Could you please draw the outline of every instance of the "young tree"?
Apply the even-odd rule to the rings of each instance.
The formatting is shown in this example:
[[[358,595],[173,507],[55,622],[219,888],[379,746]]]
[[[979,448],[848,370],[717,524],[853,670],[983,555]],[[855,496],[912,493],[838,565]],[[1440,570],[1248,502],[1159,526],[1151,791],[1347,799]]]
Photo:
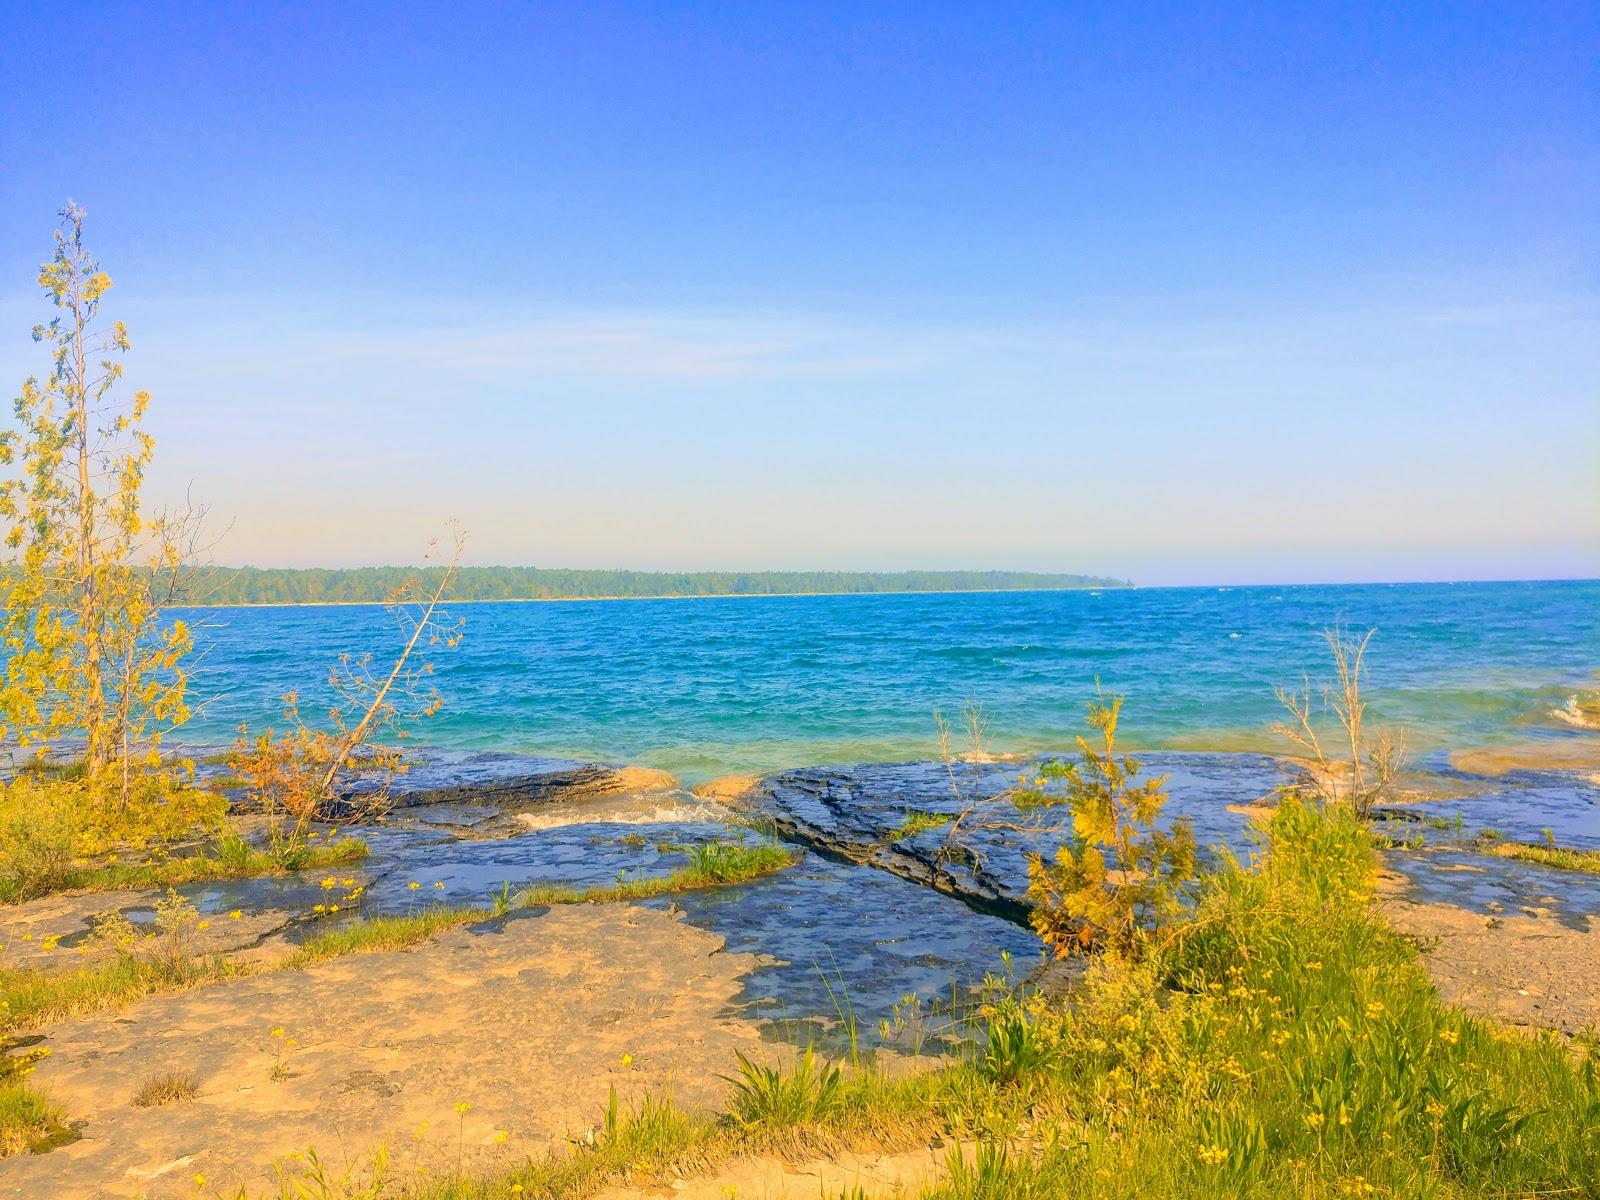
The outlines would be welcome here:
[[[1135,958],[1145,953],[1151,934],[1180,914],[1196,869],[1196,849],[1191,824],[1185,817],[1163,823],[1166,777],[1137,781],[1142,768],[1136,758],[1116,752],[1122,697],[1099,694],[1088,706],[1087,723],[1095,736],[1077,738],[1078,762],[1046,758],[1013,790],[990,796],[964,794],[946,727],[939,719],[941,747],[959,810],[948,828],[939,861],[962,861],[976,870],[984,864],[975,837],[998,834],[1024,846],[1067,832],[1070,838],[1049,855],[1026,849],[1031,926],[1059,958],[1108,951]],[[969,707],[967,724],[978,761],[988,758],[981,751],[982,716]],[[1064,808],[1068,817],[1064,831],[1058,813]]]
[[[1179,817],[1164,829],[1159,822],[1166,800],[1165,777],[1135,782],[1142,768],[1134,758],[1115,753],[1122,697],[1100,697],[1090,705],[1087,719],[1097,739],[1078,737],[1079,763],[1052,761],[1040,766],[1039,783],[1016,794],[1012,801],[1021,812],[1066,805],[1071,815],[1072,843],[1060,845],[1052,857],[1029,855],[1029,898],[1033,903],[1032,925],[1043,941],[1062,957],[1101,949],[1137,956],[1151,931],[1171,921],[1182,909],[1184,890],[1194,878],[1197,852],[1189,821]]]
[[[442,568],[427,586],[416,576],[392,590],[385,602],[401,633],[401,646],[385,669],[375,672],[373,655],[343,655],[329,673],[328,685],[336,698],[323,724],[314,728],[303,719],[297,694],[284,696],[288,731],[278,736],[271,730],[253,735],[243,726],[229,763],[267,817],[275,845],[295,845],[304,837],[308,823],[319,817],[368,815],[386,807],[389,782],[408,765],[400,747],[412,720],[434,715],[443,701],[429,682],[434,666],[424,656],[430,648],[455,648],[461,639],[462,622],[449,616],[442,605],[457,578],[467,535],[455,528],[447,550],[432,544],[426,558],[442,560]]]
[[[1393,792],[1405,764],[1406,740],[1404,728],[1374,727],[1366,719],[1366,703],[1362,693],[1366,650],[1376,631],[1371,628],[1357,638],[1336,625],[1323,632],[1334,663],[1334,679],[1321,689],[1322,706],[1333,713],[1337,729],[1324,735],[1315,714],[1314,690],[1307,677],[1299,691],[1275,688],[1276,697],[1290,718],[1273,725],[1274,731],[1298,747],[1307,757],[1307,780],[1311,791],[1326,803],[1347,803],[1364,819]],[[1337,750],[1324,748],[1337,742]]]
[[[37,277],[58,315],[33,330],[34,339],[52,347],[52,371],[44,382],[28,377],[15,404],[17,429],[0,434],[0,464],[18,468],[0,483],[0,524],[9,551],[0,624],[8,659],[0,695],[0,730],[25,748],[81,738],[91,794],[128,801],[132,767],[157,761],[160,733],[186,718],[184,658],[193,641],[185,622],[165,620],[180,567],[192,543],[196,514],[148,519],[141,513],[140,490],[155,444],[142,425],[151,397],[142,390],[125,399],[114,393],[130,343],[123,323],[99,324],[99,307],[112,282],[83,243],[84,211],[69,202],[55,236],[55,253]]]

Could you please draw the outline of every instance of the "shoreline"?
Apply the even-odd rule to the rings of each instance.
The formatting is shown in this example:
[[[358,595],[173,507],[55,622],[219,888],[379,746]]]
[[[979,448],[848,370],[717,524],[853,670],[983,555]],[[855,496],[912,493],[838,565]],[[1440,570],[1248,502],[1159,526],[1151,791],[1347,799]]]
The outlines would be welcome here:
[[[596,602],[611,603],[710,600],[749,600],[799,598],[992,595],[1038,595],[1062,593],[1101,593],[1190,591],[1219,592],[1258,590],[1300,590],[1326,588],[1398,588],[1454,586],[1505,587],[1535,585],[1583,585],[1600,583],[1600,578],[1566,577],[1546,579],[1512,578],[1444,580],[1378,580],[1343,582],[1318,582],[1143,585],[1131,582],[1039,588],[988,588],[708,593],[666,593],[655,595],[548,596],[445,599],[446,605],[570,603]],[[383,600],[322,600],[314,601],[267,601],[173,604],[173,610],[384,607]]]
[[[595,596],[500,597],[494,598],[444,599],[444,605],[483,604],[523,604],[601,602],[608,603],[713,600],[747,600],[832,597],[881,597],[947,595],[1049,594],[1064,592],[1132,591],[1138,589],[1138,585],[1126,583],[1111,585],[1078,585],[1053,588],[915,589],[888,591],[821,591],[664,594],[636,596],[611,595]],[[387,602],[380,600],[328,600],[322,601],[242,602],[204,604],[196,603],[173,605],[174,609],[377,607],[385,607]]]

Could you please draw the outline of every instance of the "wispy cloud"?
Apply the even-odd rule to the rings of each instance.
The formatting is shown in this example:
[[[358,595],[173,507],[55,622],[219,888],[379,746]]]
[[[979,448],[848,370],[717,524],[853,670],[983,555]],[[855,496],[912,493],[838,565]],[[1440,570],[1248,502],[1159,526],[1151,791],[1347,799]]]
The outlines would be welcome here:
[[[397,337],[373,336],[337,339],[338,352],[356,360],[428,368],[442,367],[474,373],[515,371],[544,376],[566,376],[619,381],[770,380],[861,376],[921,369],[928,365],[929,339],[920,334],[850,327],[841,323],[782,316],[760,318],[635,315],[599,315],[524,319],[495,329],[442,327]]]

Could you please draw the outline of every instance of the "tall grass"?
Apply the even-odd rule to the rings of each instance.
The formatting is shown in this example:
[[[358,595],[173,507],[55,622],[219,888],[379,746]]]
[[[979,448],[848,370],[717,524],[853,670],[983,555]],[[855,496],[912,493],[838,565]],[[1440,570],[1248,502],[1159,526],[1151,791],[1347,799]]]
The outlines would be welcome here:
[[[45,1148],[68,1134],[58,1107],[51,1103],[21,1078],[14,1076],[0,1081],[0,1158]]]
[[[66,1019],[121,1006],[150,995],[177,990],[247,973],[218,956],[186,958],[175,961],[163,958],[122,956],[72,971],[0,970],[0,1032],[9,1033],[46,1026]]]
[[[335,837],[316,844],[303,842],[267,849],[258,849],[236,835],[227,832],[218,837],[206,853],[136,863],[64,864],[45,881],[35,878],[25,881],[21,873],[0,871],[0,903],[15,903],[59,891],[147,890],[202,882],[280,875],[302,870],[325,869],[363,861],[370,852],[365,842],[356,837]]]

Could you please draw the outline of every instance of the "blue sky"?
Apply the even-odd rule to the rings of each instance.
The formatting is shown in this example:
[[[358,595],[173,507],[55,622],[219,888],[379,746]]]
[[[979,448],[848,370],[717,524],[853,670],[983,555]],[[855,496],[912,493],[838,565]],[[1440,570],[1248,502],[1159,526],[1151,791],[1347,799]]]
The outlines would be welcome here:
[[[69,15],[13,4],[0,54],[0,380],[46,369],[26,330],[45,314],[31,281],[62,201],[81,201],[135,343],[127,378],[154,393],[155,500],[194,491],[229,528],[222,561],[293,565],[410,561],[446,516],[472,529],[474,561],[648,567],[1005,567],[1105,572],[1154,583],[1600,575],[1600,13],[1591,4],[1329,7],[658,5],[77,5]]]

